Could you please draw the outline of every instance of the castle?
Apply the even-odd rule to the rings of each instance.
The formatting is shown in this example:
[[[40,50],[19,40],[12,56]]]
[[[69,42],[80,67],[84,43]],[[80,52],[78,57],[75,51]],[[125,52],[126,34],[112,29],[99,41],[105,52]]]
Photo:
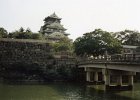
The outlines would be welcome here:
[[[68,38],[68,36],[69,34],[64,31],[68,30],[64,28],[62,24],[61,26],[61,18],[59,18],[54,12],[53,14],[49,16],[44,19],[44,24],[45,25],[41,26],[40,30],[40,34],[41,32],[44,36],[45,34],[45,37],[49,40],[57,42],[58,41],[62,39],[63,38]]]

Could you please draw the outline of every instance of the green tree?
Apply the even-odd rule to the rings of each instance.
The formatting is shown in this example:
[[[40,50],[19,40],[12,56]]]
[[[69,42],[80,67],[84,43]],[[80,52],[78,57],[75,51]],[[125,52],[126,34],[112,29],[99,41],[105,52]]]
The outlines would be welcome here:
[[[29,33],[32,32],[30,28],[28,28],[26,30],[27,33]],[[23,30],[25,30],[23,29]],[[23,32],[24,32],[24,31]]]
[[[0,27],[0,38],[6,38],[8,34],[7,30],[3,29],[5,28]]]
[[[43,35],[40,33],[34,33],[31,35],[31,39],[39,39],[39,40],[43,39]]]
[[[26,29],[26,31],[21,27],[20,29],[15,31],[15,32],[10,33],[9,36],[10,38],[21,39],[30,39],[32,34],[32,32],[31,31],[27,31]]]
[[[140,43],[140,33],[137,31],[129,30],[125,30],[123,31],[114,33],[114,37],[120,40],[122,44],[127,45],[134,45],[138,46]]]
[[[74,42],[74,50],[77,55],[82,55],[82,56],[84,55],[91,56],[91,55],[96,56],[103,55],[107,49],[108,53],[112,54],[115,53],[119,53],[121,50],[121,42],[120,44],[119,40],[115,39],[109,32],[104,31],[100,29],[96,29],[92,32],[84,34],[82,37],[77,38]]]
[[[22,26],[19,30],[19,32],[24,32],[24,28]]]
[[[137,47],[140,43],[140,33],[137,31],[132,31],[128,37],[128,38],[124,43],[124,44],[129,45],[137,45]]]
[[[27,28],[26,30],[21,27],[20,29],[13,32],[9,33],[8,37],[10,38],[19,39],[43,39],[43,37],[41,33],[33,33],[30,28]]]
[[[70,40],[67,38],[63,38],[58,42],[52,43],[53,48],[55,52],[68,51],[72,51],[73,50],[73,46],[71,40]]]

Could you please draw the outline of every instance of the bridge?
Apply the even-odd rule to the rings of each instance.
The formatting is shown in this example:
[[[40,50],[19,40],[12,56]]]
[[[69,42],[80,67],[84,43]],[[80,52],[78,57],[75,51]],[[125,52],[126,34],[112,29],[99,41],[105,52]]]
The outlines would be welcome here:
[[[78,67],[80,68],[84,68],[84,70],[86,73],[86,81],[91,83],[92,82],[97,84],[100,83],[100,82],[105,84],[106,90],[111,89],[117,89],[121,90],[128,89],[133,89],[133,85],[134,81],[133,78],[135,74],[136,76],[136,72],[140,73],[140,57],[128,57],[130,58],[123,57],[115,58],[111,56],[109,58],[93,59],[89,59],[79,60],[78,63]]]

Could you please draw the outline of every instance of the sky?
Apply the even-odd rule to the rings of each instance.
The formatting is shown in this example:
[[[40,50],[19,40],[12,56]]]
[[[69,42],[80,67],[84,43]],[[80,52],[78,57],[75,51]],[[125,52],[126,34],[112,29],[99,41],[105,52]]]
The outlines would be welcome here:
[[[11,32],[17,30],[21,27],[25,28],[25,29],[29,27],[33,32],[37,32],[39,31],[41,26],[45,24],[44,23],[43,19],[48,16],[55,12],[58,16],[58,17],[62,18],[61,22],[67,30],[66,32],[70,34],[70,38],[74,40],[75,39],[85,33],[93,31],[95,29],[100,28],[106,31],[113,32],[121,31],[127,29],[140,31],[140,0],[0,0],[0,27],[6,28],[5,29],[9,32]]]

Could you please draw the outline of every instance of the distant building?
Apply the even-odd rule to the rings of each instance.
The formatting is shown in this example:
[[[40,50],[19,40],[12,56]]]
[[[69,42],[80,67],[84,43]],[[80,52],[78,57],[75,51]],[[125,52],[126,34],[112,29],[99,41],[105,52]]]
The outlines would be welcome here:
[[[120,54],[115,54],[111,56],[112,58],[110,59],[124,60],[137,60],[135,61],[140,60],[140,50],[138,50],[138,46],[126,45],[122,45],[122,53]]]
[[[44,34],[48,40],[56,41],[60,41],[59,40],[66,37],[67,38],[69,34],[65,32],[66,30],[63,26],[62,24],[61,26],[61,18],[59,18],[54,12],[53,14],[49,16],[44,19],[44,24],[45,25],[41,26],[40,31],[40,33]]]
[[[123,49],[123,53],[126,54],[135,54],[136,52],[136,50],[138,46],[126,45],[122,45]]]
[[[122,45],[123,49],[122,53],[125,58],[130,59],[139,59],[140,57],[140,51],[137,51],[138,46],[126,45]]]

